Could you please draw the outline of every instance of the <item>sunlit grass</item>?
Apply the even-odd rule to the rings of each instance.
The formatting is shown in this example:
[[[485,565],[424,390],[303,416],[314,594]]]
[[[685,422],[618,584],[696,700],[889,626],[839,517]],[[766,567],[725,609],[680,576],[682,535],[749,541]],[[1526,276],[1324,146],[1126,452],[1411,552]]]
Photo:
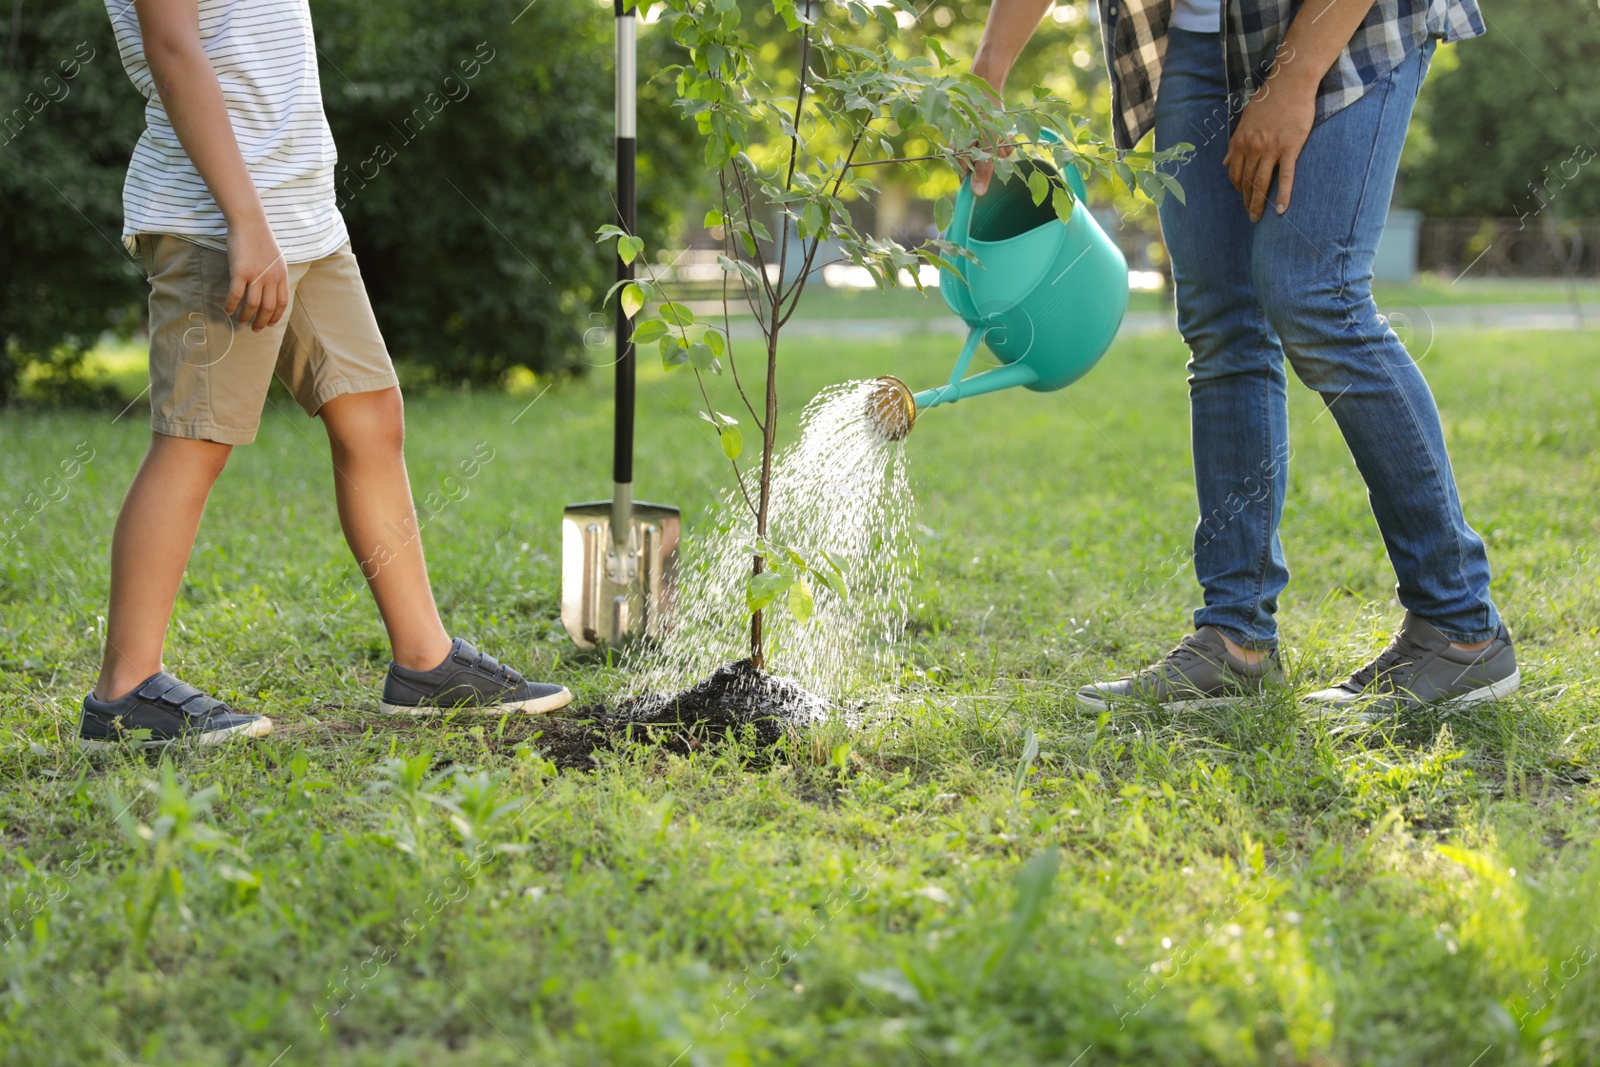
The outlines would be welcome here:
[[[1525,691],[1506,705],[1351,732],[1305,722],[1290,698],[1233,713],[1093,715],[1068,699],[1079,684],[1141,665],[1180,636],[1197,599],[1184,557],[1193,521],[1182,345],[1170,337],[1128,339],[1067,393],[1006,393],[927,413],[910,438],[923,570],[904,665],[868,726],[825,725],[768,755],[720,742],[681,759],[643,748],[606,755],[592,773],[555,772],[529,723],[396,724],[375,711],[387,645],[339,533],[321,426],[275,396],[256,444],[237,450],[212,499],[169,638],[168,668],[278,722],[268,741],[155,760],[80,758],[71,742],[102,639],[110,522],[147,437],[143,412],[9,414],[0,426],[0,501],[17,535],[0,554],[0,1063],[640,1064],[1583,1063],[1600,1062],[1600,787],[1600,573],[1596,567],[1600,334],[1440,334],[1422,365],[1441,404],[1467,514],[1490,543],[1497,599],[1520,643]],[[601,656],[575,654],[557,623],[561,505],[605,495],[610,477],[610,378],[603,370],[584,382],[517,382],[519,394],[439,393],[409,400],[407,457],[422,501],[483,441],[494,457],[423,530],[447,625],[533,673],[561,678],[590,703],[622,684]],[[1386,641],[1400,614],[1361,483],[1320,400],[1291,386],[1295,454],[1283,536],[1295,577],[1280,609],[1292,678],[1301,692],[1348,671]],[[642,364],[637,494],[699,514],[728,481],[691,380]],[[891,372],[917,387],[943,380],[957,353],[949,337],[793,346],[781,368],[787,432],[802,402],[828,382]],[[134,349],[96,355],[112,373],[133,373]],[[82,446],[93,454],[70,479],[59,465]]]

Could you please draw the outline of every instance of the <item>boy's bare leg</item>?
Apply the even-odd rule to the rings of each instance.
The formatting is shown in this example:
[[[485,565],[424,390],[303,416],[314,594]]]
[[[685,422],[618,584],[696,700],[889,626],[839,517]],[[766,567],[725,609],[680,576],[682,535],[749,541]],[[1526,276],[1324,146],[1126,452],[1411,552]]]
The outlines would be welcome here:
[[[155,434],[122,504],[113,533],[110,596],[104,657],[94,696],[101,701],[115,700],[161,669],[162,648],[179,586],[190,555],[209,493],[231,452],[231,445]]]
[[[362,568],[387,630],[396,663],[413,670],[427,670],[442,664],[452,645],[439,617],[430,586],[403,454],[404,426],[403,402],[398,387],[384,390],[340,395],[322,405],[318,412],[327,430],[332,449],[338,510],[346,540]]]

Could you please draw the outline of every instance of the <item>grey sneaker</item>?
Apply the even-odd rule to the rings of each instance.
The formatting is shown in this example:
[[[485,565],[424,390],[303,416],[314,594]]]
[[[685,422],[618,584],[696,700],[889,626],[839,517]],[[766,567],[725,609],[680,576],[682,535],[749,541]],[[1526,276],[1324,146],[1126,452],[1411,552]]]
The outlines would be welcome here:
[[[387,714],[434,715],[458,709],[491,714],[521,713],[530,714],[546,713],[568,706],[573,696],[564,686],[527,681],[520,673],[503,665],[459,637],[452,642],[450,653],[438,667],[425,671],[415,671],[390,662],[380,706]]]
[[[1472,653],[1451,648],[1449,640],[1427,621],[1407,611],[1403,624],[1389,646],[1371,662],[1357,670],[1345,681],[1303,698],[1316,715],[1345,717],[1372,722],[1427,705],[1447,703],[1469,705],[1500,699],[1515,693],[1521,684],[1512,639],[1503,623],[1486,649]]]
[[[1279,657],[1275,652],[1253,666],[1229,654],[1219,631],[1205,625],[1185,637],[1162,661],[1133,675],[1111,682],[1093,683],[1077,691],[1077,702],[1099,710],[1118,702],[1154,703],[1177,710],[1234,705],[1262,693],[1269,685],[1280,686],[1285,682]]]
[[[128,745],[139,748],[158,748],[176,741],[204,745],[218,744],[236,737],[263,737],[271,733],[273,724],[268,717],[237,712],[219,700],[165,672],[158,672],[115,701],[100,701],[90,694],[84,698],[80,727],[79,746],[88,750],[106,750]],[[134,731],[149,731],[144,737],[136,737]]]

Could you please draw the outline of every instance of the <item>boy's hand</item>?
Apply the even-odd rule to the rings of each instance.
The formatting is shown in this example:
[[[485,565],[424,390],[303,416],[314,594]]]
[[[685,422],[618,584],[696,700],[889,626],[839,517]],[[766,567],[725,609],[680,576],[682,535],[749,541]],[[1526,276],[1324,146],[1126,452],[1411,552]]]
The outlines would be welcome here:
[[[288,279],[286,265],[265,217],[244,225],[230,225],[228,237],[228,254],[230,273],[230,285],[224,310],[231,318],[238,310],[238,322],[252,324],[252,330],[260,331],[276,324],[281,318],[289,303]]]

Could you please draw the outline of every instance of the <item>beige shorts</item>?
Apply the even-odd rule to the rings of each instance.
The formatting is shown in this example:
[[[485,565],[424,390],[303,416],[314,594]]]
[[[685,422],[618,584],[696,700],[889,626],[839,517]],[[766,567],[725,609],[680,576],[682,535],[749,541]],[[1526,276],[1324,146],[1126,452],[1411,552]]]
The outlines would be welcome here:
[[[337,395],[386,389],[399,384],[349,244],[323,259],[288,266],[290,306],[275,325],[258,332],[223,313],[229,286],[227,255],[169,234],[141,234],[136,242],[149,282],[151,428],[166,435],[238,445],[251,443],[256,435],[274,373],[309,416]]]

